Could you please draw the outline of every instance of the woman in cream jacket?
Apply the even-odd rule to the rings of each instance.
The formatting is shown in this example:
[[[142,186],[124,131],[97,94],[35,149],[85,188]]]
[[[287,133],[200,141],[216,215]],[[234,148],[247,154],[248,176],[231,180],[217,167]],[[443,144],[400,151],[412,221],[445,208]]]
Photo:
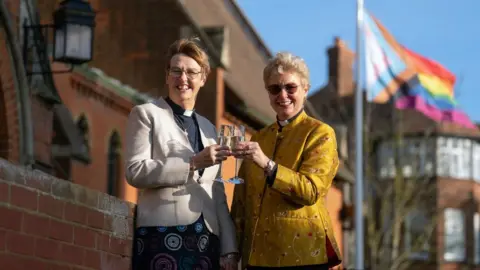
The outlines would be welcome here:
[[[234,225],[230,217],[225,195],[223,183],[213,181],[219,172],[219,165],[230,153],[229,147],[221,147],[216,144],[216,131],[211,122],[194,111],[195,101],[200,88],[204,85],[210,69],[207,54],[199,47],[195,41],[182,39],[172,44],[167,55],[166,81],[168,86],[168,97],[134,107],[131,112],[128,120],[126,150],[126,176],[128,183],[140,190],[137,211],[133,270],[167,269],[178,270],[236,269],[236,246]]]

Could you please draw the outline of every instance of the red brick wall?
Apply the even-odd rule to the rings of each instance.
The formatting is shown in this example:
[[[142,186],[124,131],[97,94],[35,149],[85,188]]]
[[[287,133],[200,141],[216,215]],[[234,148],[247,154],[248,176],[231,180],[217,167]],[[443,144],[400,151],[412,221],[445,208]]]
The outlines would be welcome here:
[[[52,139],[53,117],[52,105],[50,105],[45,102],[38,97],[34,96],[31,99],[32,128],[34,133],[33,140],[34,156],[36,163],[40,163],[48,167],[52,167],[51,160],[51,147]]]
[[[166,94],[164,69],[166,61],[165,57],[168,46],[174,41],[180,37],[180,26],[190,23],[174,1],[139,1],[117,0],[90,0],[89,2],[96,13],[96,22],[94,42],[94,57],[89,66],[100,68],[110,76],[114,77],[131,86],[143,92],[148,92],[152,94]],[[40,17],[44,23],[50,23],[52,19],[52,13],[58,6],[58,0],[37,1]]]
[[[122,166],[119,169],[119,178],[117,184],[118,188],[116,194],[118,197],[135,203],[137,198],[137,193],[135,189],[127,184],[124,178],[123,157],[123,146],[125,142],[125,131],[128,115],[133,105],[131,102],[117,95],[111,89],[107,89],[95,82],[88,79],[77,73],[73,73],[68,75],[61,75],[54,77],[61,97],[76,122],[81,115],[85,115],[88,122],[89,130],[89,141],[91,164],[84,164],[76,161],[72,162],[71,178],[74,183],[96,190],[103,192],[107,192],[107,172],[109,143],[110,137],[115,131],[119,133],[121,144],[120,158]],[[59,63],[55,68],[62,69]]]
[[[0,27],[0,107],[0,157],[15,162],[19,162],[19,126],[17,106],[15,87],[13,73],[14,71],[11,65],[11,57],[8,50],[6,37],[3,27]],[[14,15],[18,9],[18,5],[17,1],[7,1],[7,6],[12,12],[11,16],[14,21],[16,17]]]
[[[0,159],[0,261],[1,269],[15,270],[26,269],[45,270],[43,269],[124,270],[130,269],[130,263],[133,228],[133,205],[109,196],[53,177],[37,171],[27,170]]]

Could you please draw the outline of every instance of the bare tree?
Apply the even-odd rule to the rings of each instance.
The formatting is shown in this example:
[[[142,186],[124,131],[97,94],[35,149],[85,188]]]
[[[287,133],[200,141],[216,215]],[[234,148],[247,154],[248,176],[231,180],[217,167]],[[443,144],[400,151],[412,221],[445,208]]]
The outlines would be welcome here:
[[[431,256],[431,242],[433,233],[437,223],[436,192],[436,182],[434,177],[435,161],[435,140],[427,133],[413,135],[405,134],[402,125],[406,120],[399,116],[402,112],[396,112],[392,122],[394,129],[385,136],[371,137],[373,125],[366,127],[364,147],[368,162],[364,163],[366,186],[366,225],[367,251],[370,269],[409,269],[415,260],[428,260]],[[375,121],[367,121],[367,125]],[[372,116],[367,113],[367,118]]]
[[[408,117],[413,117],[397,110],[390,104],[384,105],[365,103],[364,146],[365,199],[364,203],[366,228],[365,235],[365,242],[366,266],[373,270],[392,270],[409,269],[415,261],[428,262],[435,258],[435,253],[433,240],[438,216],[441,211],[436,205],[435,154],[435,139],[432,134],[436,126],[432,121],[425,121],[422,132],[410,133],[413,125]],[[350,142],[355,142],[353,127],[353,97],[337,98],[326,98],[322,104],[308,104],[307,110],[312,111],[311,107],[315,106],[318,117],[332,124],[348,126]],[[355,168],[353,158],[354,147],[349,146],[349,159],[344,159],[345,165],[350,169]],[[325,116],[321,112],[328,112],[329,116]]]

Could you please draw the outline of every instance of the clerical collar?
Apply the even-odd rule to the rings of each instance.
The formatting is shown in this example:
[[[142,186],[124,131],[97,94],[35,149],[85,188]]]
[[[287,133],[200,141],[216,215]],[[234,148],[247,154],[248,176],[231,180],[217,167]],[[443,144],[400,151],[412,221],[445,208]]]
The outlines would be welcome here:
[[[301,110],[295,115],[289,119],[285,120],[278,120],[278,115],[277,118],[277,122],[280,127],[283,127],[287,125],[291,122],[295,120],[303,111],[303,109]]]
[[[165,100],[169,105],[174,113],[174,114],[187,116],[188,117],[192,117],[194,110],[187,110],[183,108],[179,105],[174,102],[168,97],[166,97]]]

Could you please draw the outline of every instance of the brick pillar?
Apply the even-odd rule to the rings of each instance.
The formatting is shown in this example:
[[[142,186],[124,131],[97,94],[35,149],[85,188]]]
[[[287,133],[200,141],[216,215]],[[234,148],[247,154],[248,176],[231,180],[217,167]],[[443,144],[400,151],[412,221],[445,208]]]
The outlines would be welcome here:
[[[219,106],[223,106],[224,101],[223,96],[223,70],[220,68],[212,68],[207,80],[203,88],[201,88],[197,98],[196,106],[196,110],[202,115],[211,121],[214,125],[218,125],[218,122],[221,116],[219,111]],[[221,109],[223,115],[223,109]]]
[[[329,81],[335,88],[338,97],[343,97],[350,96],[354,94],[354,85],[353,66],[355,59],[355,55],[340,38],[336,37],[334,41],[334,45],[328,49],[327,53],[329,61]]]
[[[19,134],[20,127],[19,125],[17,101],[17,93],[15,88],[14,73],[10,53],[6,45],[6,36],[4,30],[0,27],[0,53],[0,132],[0,157],[4,158],[12,162],[17,163],[20,161],[20,143]],[[12,2],[10,6],[14,6]]]
[[[225,113],[225,91],[224,74],[224,70],[220,68],[217,68],[216,71],[216,122],[215,124],[217,128],[219,128]]]

